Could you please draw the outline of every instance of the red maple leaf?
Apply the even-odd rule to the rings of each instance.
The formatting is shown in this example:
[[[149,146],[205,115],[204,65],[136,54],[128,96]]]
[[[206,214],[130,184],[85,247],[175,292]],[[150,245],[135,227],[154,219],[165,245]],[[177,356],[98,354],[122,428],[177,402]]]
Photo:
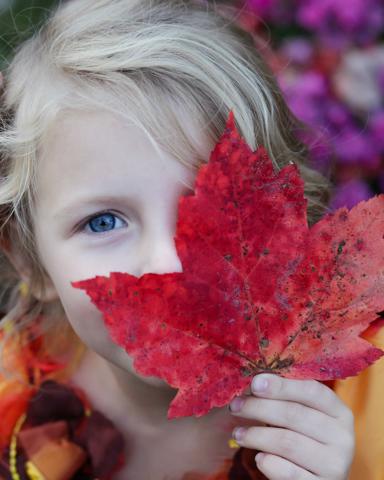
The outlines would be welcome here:
[[[195,180],[194,195],[179,198],[175,244],[184,271],[162,274],[148,273],[139,277],[119,272],[71,283],[74,287],[83,289],[102,313],[111,338],[134,358],[134,369],[143,375],[158,376],[179,390],[169,407],[168,418],[192,415],[201,416],[214,407],[223,406],[249,386],[253,374],[271,372],[290,378],[328,380],[355,375],[384,353],[359,336],[378,318],[384,304],[384,194],[360,203],[351,210],[344,208],[326,216],[309,230],[306,215],[307,201],[304,197],[303,181],[295,164],[289,164],[276,173],[263,146],[253,153],[235,129],[234,114],[230,112],[225,131],[212,152],[208,163],[200,167]]]

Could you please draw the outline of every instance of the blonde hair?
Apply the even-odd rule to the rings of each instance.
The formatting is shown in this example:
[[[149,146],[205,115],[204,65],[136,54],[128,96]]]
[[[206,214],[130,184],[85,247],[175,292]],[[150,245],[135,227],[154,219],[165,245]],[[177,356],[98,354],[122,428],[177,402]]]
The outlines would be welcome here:
[[[0,168],[0,232],[2,241],[17,244],[31,269],[30,283],[42,292],[46,273],[39,260],[33,234],[32,213],[36,196],[36,167],[46,132],[59,116],[71,110],[106,110],[143,129],[155,145],[171,154],[182,163],[190,166],[192,157],[206,163],[206,148],[191,137],[186,120],[193,120],[206,137],[207,143],[212,149],[224,130],[229,111],[233,110],[238,130],[253,150],[262,144],[268,151],[277,170],[291,161],[297,164],[305,181],[305,195],[308,200],[308,219],[311,224],[318,220],[326,208],[330,184],[321,174],[306,165],[307,150],[294,134],[302,126],[288,109],[274,78],[262,59],[251,36],[219,13],[212,6],[179,0],[71,0],[60,3],[37,31],[17,48],[12,60],[4,72],[4,87],[1,95]],[[13,320],[18,331],[42,312],[50,325],[46,330],[48,336],[64,312],[60,304],[44,305],[31,296],[24,300],[23,316],[19,311]],[[10,321],[19,298],[19,278],[4,255],[1,259],[0,284],[3,290],[0,306]],[[69,322],[61,322],[62,326],[70,331]],[[182,119],[179,107],[188,115]]]

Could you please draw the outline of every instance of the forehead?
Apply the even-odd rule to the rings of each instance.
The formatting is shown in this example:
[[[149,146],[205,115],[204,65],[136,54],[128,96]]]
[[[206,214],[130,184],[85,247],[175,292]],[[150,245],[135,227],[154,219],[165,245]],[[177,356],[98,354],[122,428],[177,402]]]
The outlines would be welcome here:
[[[118,117],[108,112],[77,112],[73,111],[60,117],[46,133],[40,152],[37,173],[37,203],[50,202],[56,203],[75,192],[87,192],[91,189],[103,191],[112,188],[122,191],[129,188],[131,194],[141,194],[144,186],[153,190],[161,189],[161,179],[164,185],[172,180],[193,186],[194,172],[164,152],[157,150],[143,130],[137,126],[128,124]]]

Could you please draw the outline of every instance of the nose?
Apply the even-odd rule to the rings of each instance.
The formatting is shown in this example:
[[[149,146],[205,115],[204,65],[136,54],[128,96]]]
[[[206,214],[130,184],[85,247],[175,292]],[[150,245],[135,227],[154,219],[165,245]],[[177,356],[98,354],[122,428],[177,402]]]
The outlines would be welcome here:
[[[147,273],[157,273],[159,274],[177,272],[183,272],[182,264],[176,250],[176,246],[172,235],[167,235],[160,237],[158,236],[152,239],[152,241],[148,242],[144,251],[143,256],[144,260],[141,264],[141,270],[140,275]]]

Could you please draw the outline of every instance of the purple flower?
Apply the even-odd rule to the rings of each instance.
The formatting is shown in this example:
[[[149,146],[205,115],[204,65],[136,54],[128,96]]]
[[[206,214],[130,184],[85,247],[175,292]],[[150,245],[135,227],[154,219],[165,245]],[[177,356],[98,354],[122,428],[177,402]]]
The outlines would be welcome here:
[[[324,112],[324,102],[327,98],[328,94],[328,89],[327,82],[324,76],[319,73],[312,71],[284,76],[284,72],[279,78],[279,83],[285,95],[285,97],[293,113],[304,122],[314,126],[319,126],[323,124]]]
[[[276,8],[276,5],[278,0],[248,0],[247,4],[253,11],[262,17],[265,18],[269,17]]]
[[[384,172],[382,172],[379,176],[379,180],[378,178],[379,184],[379,188],[381,193],[384,193]]]
[[[379,152],[384,156],[384,110],[381,110],[374,113],[371,117],[369,121],[370,137],[372,142],[376,147]]]
[[[280,51],[283,55],[287,59],[296,64],[306,66],[312,59],[314,51],[314,47],[312,43],[307,39],[303,37],[298,37],[296,38],[289,38],[283,42]]]
[[[382,32],[384,20],[384,3],[380,0],[300,0],[300,5],[298,9],[296,17],[299,24],[316,33],[319,37],[320,41],[328,46],[339,49],[343,48],[352,43],[356,43],[361,45],[365,45],[376,39]]]
[[[288,104],[293,113],[310,128],[307,132],[301,132],[300,137],[309,147],[312,163],[325,173],[333,156],[339,164],[359,165],[370,170],[377,170],[380,166],[380,159],[384,135],[383,115],[378,113],[372,116],[369,126],[355,118],[349,110],[335,97],[325,76],[318,72],[310,71],[298,73],[286,72],[280,76],[279,81]]]
[[[291,23],[294,19],[294,15],[296,8],[296,4],[298,0],[247,0],[246,5],[249,10],[253,12],[264,20],[270,22],[278,24],[287,24]]]
[[[350,209],[354,206],[361,201],[366,200],[372,197],[374,193],[371,189],[367,183],[362,180],[358,179],[353,179],[349,181],[341,184],[336,187],[333,193],[330,203],[330,207],[332,211],[345,206]]]
[[[380,158],[378,150],[375,144],[373,144],[369,135],[364,130],[360,129],[353,125],[349,125],[339,133],[337,137],[335,137],[334,142],[335,153],[340,164],[359,164],[372,169],[377,169],[380,165]]]

